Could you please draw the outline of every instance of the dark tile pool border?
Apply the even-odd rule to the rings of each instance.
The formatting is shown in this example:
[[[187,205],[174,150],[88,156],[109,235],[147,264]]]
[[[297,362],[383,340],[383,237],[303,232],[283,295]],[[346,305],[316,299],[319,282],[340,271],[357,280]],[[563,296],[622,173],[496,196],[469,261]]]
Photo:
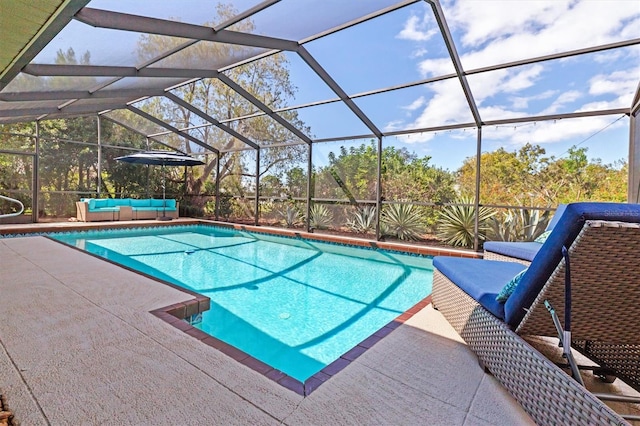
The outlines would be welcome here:
[[[110,222],[66,222],[38,223],[15,225],[0,225],[0,238],[24,237],[38,235],[46,235],[52,233],[65,233],[98,230],[136,229],[176,226],[203,225],[270,235],[299,239],[304,239],[331,243],[342,245],[399,252],[412,255],[427,256],[436,256],[441,255],[459,257],[482,258],[482,253],[466,249],[426,246],[396,242],[378,241],[362,238],[310,232],[301,230],[263,226],[248,225],[199,219],[181,218],[170,222],[161,222],[150,220]]]
[[[151,311],[150,313],[203,343],[216,349],[238,362],[259,373],[265,377],[302,396],[308,396],[333,376],[337,374],[418,312],[431,303],[431,294],[365,339],[327,366],[304,382],[297,380],[240,350],[196,328],[183,319],[189,317],[189,312],[194,315],[202,305],[202,300],[195,300],[179,303]],[[207,297],[206,305],[208,310],[209,301]],[[180,318],[183,314],[187,315]]]

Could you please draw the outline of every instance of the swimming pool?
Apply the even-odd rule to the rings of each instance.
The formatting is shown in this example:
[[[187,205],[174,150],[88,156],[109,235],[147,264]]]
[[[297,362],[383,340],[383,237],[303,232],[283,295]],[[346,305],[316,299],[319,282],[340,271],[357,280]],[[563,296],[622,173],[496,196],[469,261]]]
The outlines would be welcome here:
[[[303,382],[431,293],[432,263],[430,258],[380,250],[364,249],[335,244],[255,233],[204,225],[186,225],[129,230],[90,231],[49,235],[55,239],[211,298],[211,309],[204,313],[198,328],[298,380]]]

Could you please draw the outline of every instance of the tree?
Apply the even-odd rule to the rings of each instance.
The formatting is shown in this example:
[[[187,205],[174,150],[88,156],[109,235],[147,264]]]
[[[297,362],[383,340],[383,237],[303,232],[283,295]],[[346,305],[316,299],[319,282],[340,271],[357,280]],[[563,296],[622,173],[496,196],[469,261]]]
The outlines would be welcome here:
[[[307,173],[300,167],[293,167],[285,172],[286,181],[286,185],[285,190],[288,197],[295,198],[300,198],[304,197],[307,192]]]
[[[539,146],[527,144],[516,152],[508,152],[503,148],[482,154],[481,161],[480,202],[484,204],[535,206],[554,206],[558,204],[579,201],[626,201],[626,162],[620,161],[613,164],[605,165],[598,159],[588,160],[588,148],[570,147],[565,158],[546,157],[544,149]],[[468,158],[457,172],[461,194],[473,196],[475,188],[475,158]]]
[[[420,157],[404,148],[400,149],[390,146],[383,149],[382,154],[381,187],[384,200],[388,202],[395,201],[439,204],[449,202],[454,199],[455,195],[453,174],[430,164],[430,156]],[[351,200],[375,202],[376,194],[378,163],[378,155],[374,140],[369,143],[350,147],[340,147],[338,155],[332,152],[328,156],[329,164],[320,168],[314,173],[315,187],[314,198],[345,199]],[[433,209],[417,206],[410,211],[402,211],[402,204],[389,204],[380,212],[389,224],[391,219],[401,216],[420,217],[418,228],[434,224],[438,213]],[[345,209],[345,215],[362,213],[361,209],[351,213]],[[354,219],[345,219],[351,223]],[[344,219],[338,215],[338,220]]]
[[[421,158],[404,148],[398,149],[392,146],[383,149],[381,177],[384,200],[431,202],[436,203],[448,202],[455,197],[454,184],[454,177],[451,173],[429,164],[431,158],[427,156]],[[373,142],[348,148],[341,146],[337,156],[333,152],[328,155],[329,165],[318,169],[316,174],[315,197],[345,199],[345,190],[337,182],[332,172],[337,173],[347,191],[357,199],[375,200],[378,168],[377,150]]]
[[[218,79],[210,78],[184,85],[173,90],[174,94],[218,120],[231,120],[225,124],[260,146],[260,176],[272,175],[280,180],[291,163],[299,162],[307,151],[305,145],[272,147],[268,146],[301,141],[269,116],[261,115],[243,119],[232,120],[256,114],[257,108]],[[187,131],[191,135],[221,150],[220,159],[212,155],[207,164],[188,176],[187,191],[191,194],[201,194],[220,160],[220,181],[222,187],[237,194],[244,192],[244,178],[255,178],[255,169],[244,163],[246,158],[239,149],[247,149],[247,145],[214,126],[203,126]],[[287,58],[280,53],[227,70],[223,73],[273,110],[283,108],[295,95],[296,89],[290,81]],[[241,46],[201,41],[180,52],[162,60],[159,64],[165,67],[176,66],[183,68],[188,66],[217,69],[228,58],[247,58],[257,53],[253,48]],[[180,128],[205,124],[202,119],[187,109],[164,98],[159,97],[147,102],[142,109]],[[179,40],[156,35],[143,35],[138,44],[138,56],[141,61],[151,60],[169,48],[177,46]],[[303,132],[310,133],[295,111],[279,112],[283,118]],[[202,153],[203,149],[195,144],[177,139],[171,142],[188,153]],[[216,8],[217,20],[232,17],[235,13],[231,6],[218,4]],[[252,32],[256,29],[249,19],[236,24],[235,31]],[[209,25],[214,26],[213,20]]]

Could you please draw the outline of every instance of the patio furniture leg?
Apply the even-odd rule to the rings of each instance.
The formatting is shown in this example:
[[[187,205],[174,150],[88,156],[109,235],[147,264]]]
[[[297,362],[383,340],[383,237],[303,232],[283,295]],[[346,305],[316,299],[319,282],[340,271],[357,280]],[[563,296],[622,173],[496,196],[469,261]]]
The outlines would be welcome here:
[[[563,356],[567,361],[571,370],[573,378],[579,383],[584,386],[579,367],[573,356],[571,348],[572,339],[571,338],[571,287],[570,264],[569,254],[567,248],[563,245],[562,252],[565,263],[565,327],[563,328],[553,307],[548,300],[543,301],[545,306],[551,315],[560,340],[560,344],[563,349]]]

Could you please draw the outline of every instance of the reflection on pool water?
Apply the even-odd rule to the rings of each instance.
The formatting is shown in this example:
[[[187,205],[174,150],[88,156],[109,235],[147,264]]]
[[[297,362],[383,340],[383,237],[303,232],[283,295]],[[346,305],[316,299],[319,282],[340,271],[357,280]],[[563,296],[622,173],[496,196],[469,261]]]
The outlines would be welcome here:
[[[431,258],[272,235],[246,232],[204,225],[186,225],[129,230],[91,231],[50,235],[55,239],[209,297],[211,301],[211,309],[203,314],[203,322],[196,326],[209,334],[239,349],[302,382],[320,370],[431,293],[432,273]]]

